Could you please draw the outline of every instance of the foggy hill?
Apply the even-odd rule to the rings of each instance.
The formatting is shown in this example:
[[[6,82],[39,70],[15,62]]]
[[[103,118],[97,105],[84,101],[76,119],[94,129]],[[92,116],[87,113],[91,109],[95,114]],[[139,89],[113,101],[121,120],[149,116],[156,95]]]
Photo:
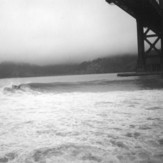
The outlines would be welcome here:
[[[52,65],[48,65],[44,66],[28,64],[26,63],[22,63],[4,62],[0,64],[0,78],[20,77],[25,77],[44,76],[62,75],[75,74],[86,74],[105,73],[128,72],[135,71],[136,63],[136,56],[132,55],[126,55],[124,56],[115,56],[104,58],[100,58],[90,61],[83,62],[80,64],[70,64]]]

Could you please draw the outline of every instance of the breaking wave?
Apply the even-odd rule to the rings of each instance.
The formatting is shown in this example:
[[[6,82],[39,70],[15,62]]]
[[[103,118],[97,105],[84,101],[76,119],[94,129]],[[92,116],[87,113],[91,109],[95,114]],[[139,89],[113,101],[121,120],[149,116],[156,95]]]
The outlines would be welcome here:
[[[110,80],[95,80],[91,81],[73,82],[51,82],[37,83],[33,82],[16,84],[10,84],[10,86],[4,87],[3,90],[5,92],[9,92],[13,93],[18,92],[25,92],[29,91],[48,92],[98,92],[117,91],[129,91],[147,89],[163,89],[163,80],[161,79],[145,78],[141,79],[137,79]]]

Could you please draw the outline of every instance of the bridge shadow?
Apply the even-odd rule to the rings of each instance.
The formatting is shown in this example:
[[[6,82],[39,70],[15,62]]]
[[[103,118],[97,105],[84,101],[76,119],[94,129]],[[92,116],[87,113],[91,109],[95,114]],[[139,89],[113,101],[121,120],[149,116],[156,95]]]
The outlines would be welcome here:
[[[139,89],[146,89],[150,90],[155,89],[163,89],[163,75],[152,75],[154,76],[150,75],[152,76],[139,76],[137,81],[137,85],[141,88]]]

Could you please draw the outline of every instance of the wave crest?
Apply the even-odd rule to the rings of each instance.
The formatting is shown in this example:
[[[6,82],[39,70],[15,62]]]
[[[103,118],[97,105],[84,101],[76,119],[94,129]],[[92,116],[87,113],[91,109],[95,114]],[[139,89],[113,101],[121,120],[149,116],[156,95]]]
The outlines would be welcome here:
[[[31,91],[30,85],[26,84],[21,84],[17,85],[13,84],[10,86],[4,87],[3,89],[3,93],[17,93],[20,92],[18,93],[22,92]]]

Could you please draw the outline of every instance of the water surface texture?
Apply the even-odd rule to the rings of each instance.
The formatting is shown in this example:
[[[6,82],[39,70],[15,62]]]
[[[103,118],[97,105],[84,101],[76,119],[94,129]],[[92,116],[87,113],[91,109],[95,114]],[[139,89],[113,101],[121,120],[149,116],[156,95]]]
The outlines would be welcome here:
[[[102,74],[100,75],[82,75],[74,76],[52,77],[14,79],[0,79],[0,86],[0,163],[163,163],[163,79],[160,77],[136,77],[122,78],[118,77],[114,74]]]

